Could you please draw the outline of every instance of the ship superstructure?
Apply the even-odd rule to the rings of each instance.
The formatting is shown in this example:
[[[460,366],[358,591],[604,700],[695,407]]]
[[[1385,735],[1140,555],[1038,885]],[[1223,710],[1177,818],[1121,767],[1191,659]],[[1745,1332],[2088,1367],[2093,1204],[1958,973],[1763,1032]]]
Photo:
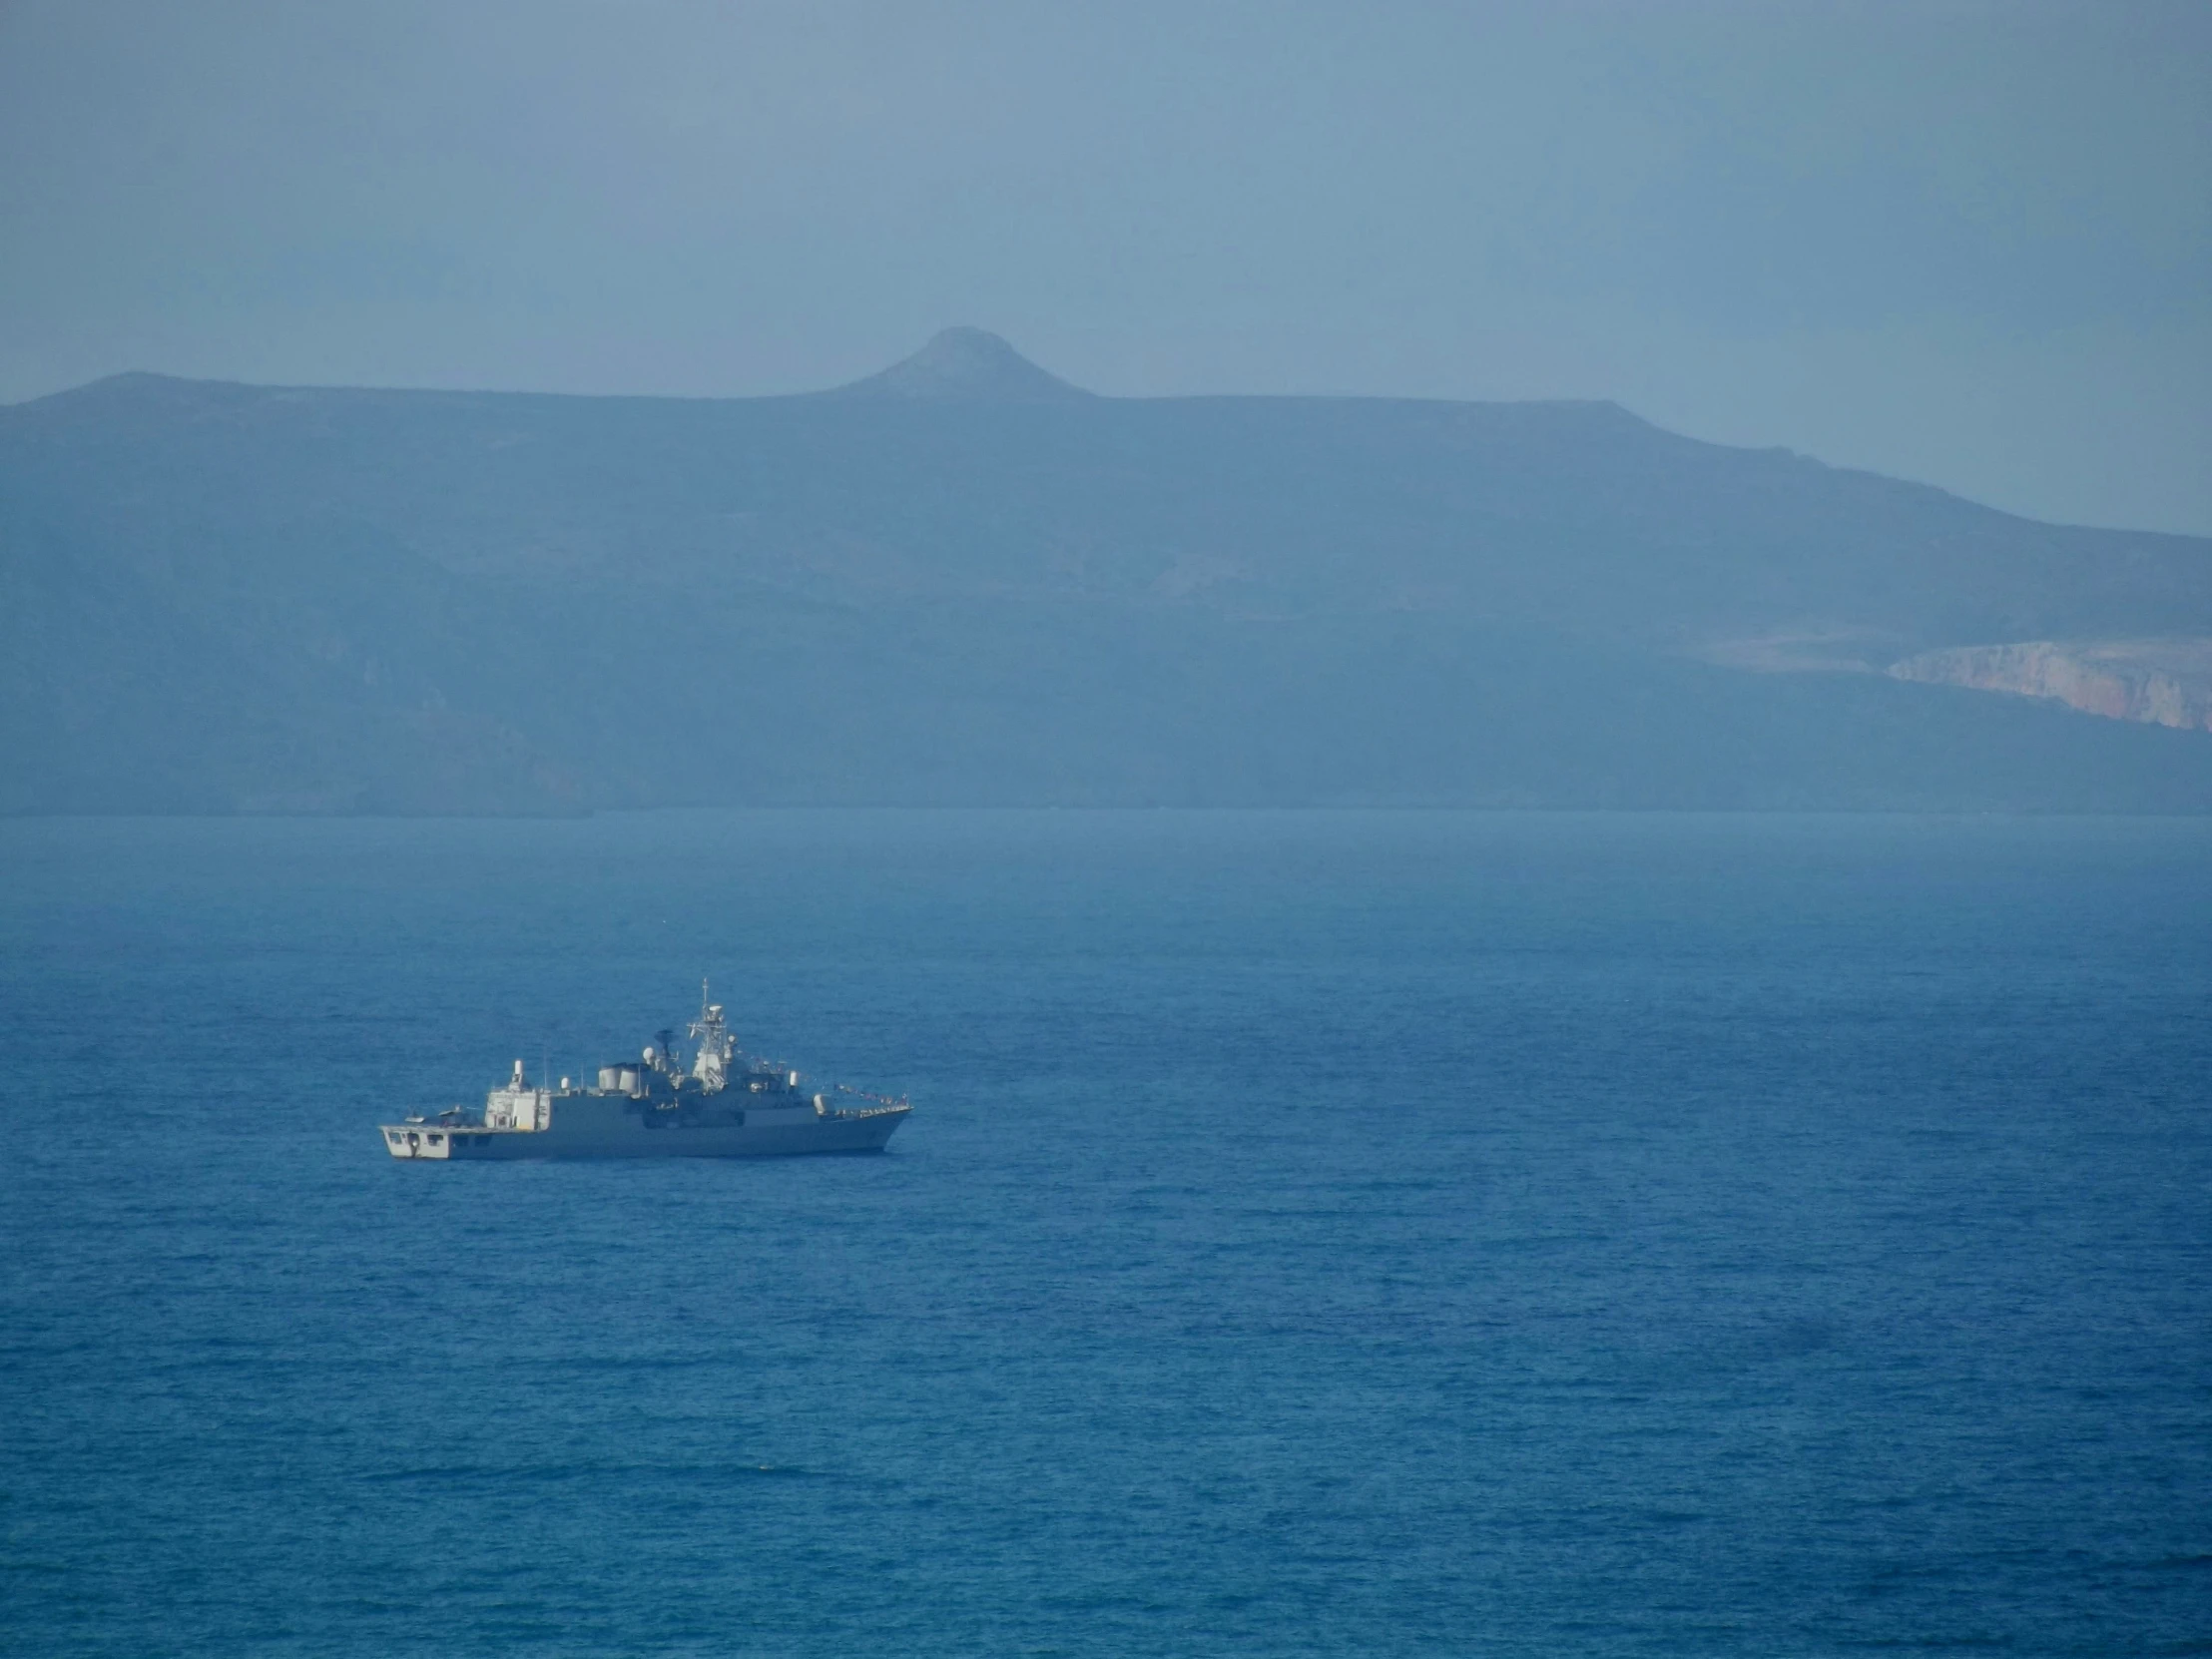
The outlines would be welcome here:
[[[595,1087],[574,1085],[570,1079],[530,1081],[519,1058],[506,1082],[488,1091],[482,1109],[457,1107],[378,1126],[393,1158],[445,1160],[695,1156],[736,1157],[880,1150],[910,1112],[910,1102],[834,1085],[815,1091],[799,1071],[742,1053],[703,983],[701,1015],[686,1028],[694,1049],[686,1061],[672,1033],[661,1031],[636,1061],[619,1061],[600,1067]]]

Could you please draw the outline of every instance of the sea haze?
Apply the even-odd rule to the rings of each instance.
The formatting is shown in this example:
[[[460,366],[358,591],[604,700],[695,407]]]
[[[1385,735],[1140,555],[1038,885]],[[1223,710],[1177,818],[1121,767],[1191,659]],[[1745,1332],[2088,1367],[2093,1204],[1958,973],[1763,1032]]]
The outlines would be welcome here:
[[[579,821],[17,820],[0,824],[0,1034],[8,1156],[0,1168],[0,1647],[40,1655],[885,1654],[1808,1655],[1990,1647],[2030,1655],[2196,1652],[2212,1632],[2212,855],[2206,821],[1290,813],[819,812],[612,815]],[[911,1091],[916,1114],[880,1158],[409,1167],[382,1155],[377,1119],[476,1096],[513,1061],[582,1073],[687,1013],[706,973],[748,1046],[858,1085]]]

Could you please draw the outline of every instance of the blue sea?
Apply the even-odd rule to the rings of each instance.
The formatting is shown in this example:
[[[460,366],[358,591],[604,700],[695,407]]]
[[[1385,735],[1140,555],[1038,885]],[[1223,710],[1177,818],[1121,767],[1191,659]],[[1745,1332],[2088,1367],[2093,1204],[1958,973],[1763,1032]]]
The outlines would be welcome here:
[[[1488,1655],[2172,1654],[2212,1652],[2212,824],[2164,821],[1320,813],[789,813],[619,815],[572,822],[13,821],[0,831],[0,1651],[30,1655]],[[706,976],[749,1050],[916,1103],[885,1155],[786,1161],[403,1166],[382,1153],[376,1121],[479,1096],[513,1064],[584,1075],[693,1013]]]

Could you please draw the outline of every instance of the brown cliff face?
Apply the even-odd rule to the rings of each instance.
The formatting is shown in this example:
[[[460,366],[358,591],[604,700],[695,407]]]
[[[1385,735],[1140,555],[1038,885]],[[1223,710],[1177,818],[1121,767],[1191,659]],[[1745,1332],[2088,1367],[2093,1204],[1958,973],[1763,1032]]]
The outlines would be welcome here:
[[[1893,665],[1888,672],[1894,678],[2053,700],[2082,713],[2179,729],[2212,731],[2212,638],[2073,642],[2035,641],[1944,649],[1923,653]]]

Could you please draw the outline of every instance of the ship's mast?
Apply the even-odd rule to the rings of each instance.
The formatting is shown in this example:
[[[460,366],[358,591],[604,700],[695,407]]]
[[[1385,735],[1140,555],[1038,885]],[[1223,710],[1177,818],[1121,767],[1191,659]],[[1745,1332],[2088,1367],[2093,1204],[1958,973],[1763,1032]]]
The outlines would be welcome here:
[[[722,1007],[709,1001],[709,982],[703,978],[701,1015],[689,1028],[690,1034],[698,1039],[699,1044],[692,1072],[709,1091],[719,1090],[725,1082],[728,1064],[735,1054],[735,1046],[725,1027]]]

